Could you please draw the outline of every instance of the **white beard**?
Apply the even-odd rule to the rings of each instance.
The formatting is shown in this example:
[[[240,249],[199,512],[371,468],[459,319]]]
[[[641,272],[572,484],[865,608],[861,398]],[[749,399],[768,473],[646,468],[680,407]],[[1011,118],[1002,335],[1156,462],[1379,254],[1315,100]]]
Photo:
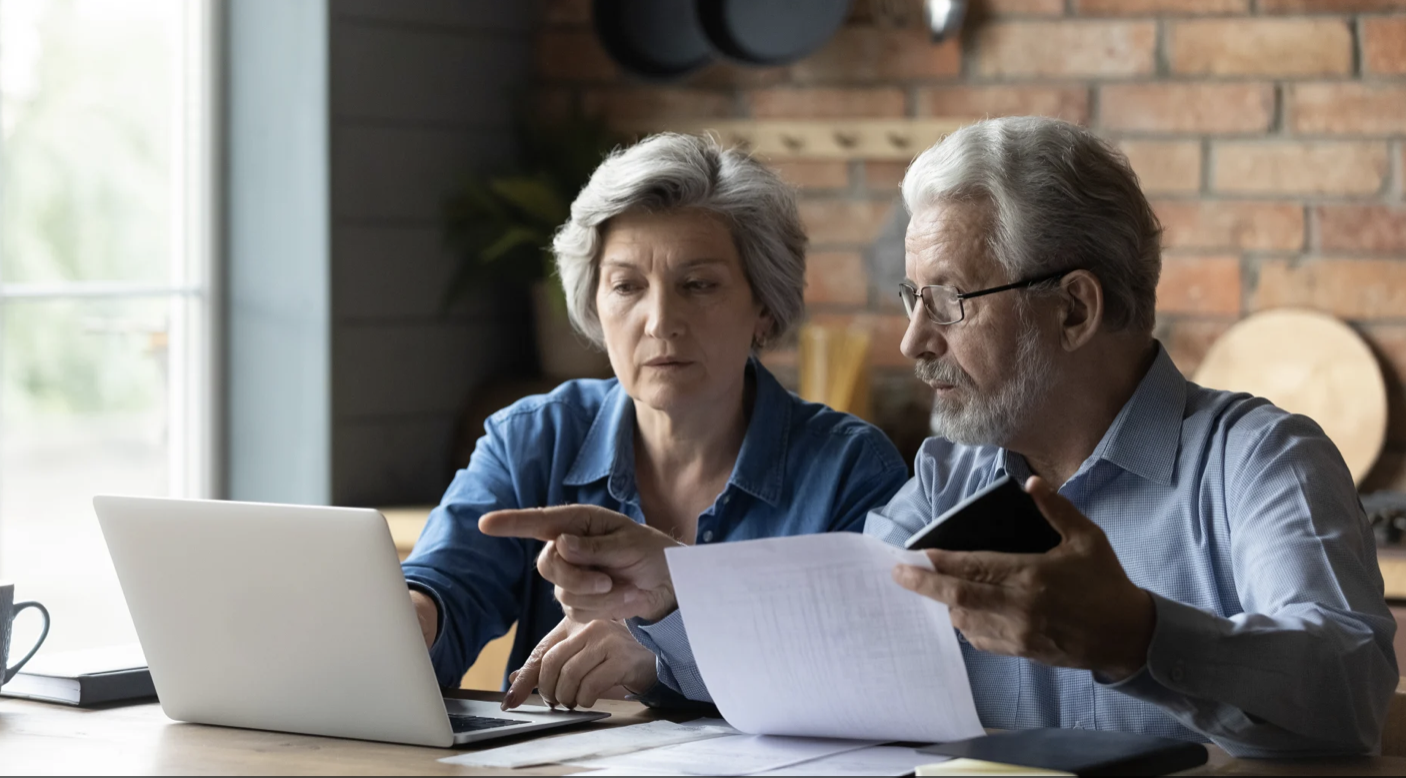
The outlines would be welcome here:
[[[938,361],[921,362],[915,367],[918,377],[928,383],[949,383],[966,395],[960,399],[935,397],[931,420],[932,434],[956,443],[967,445],[1006,446],[1028,423],[1053,382],[1053,359],[1040,346],[1038,334],[1034,327],[1026,325],[1021,334],[1016,355],[1014,376],[990,394],[978,394],[970,377],[953,364]]]

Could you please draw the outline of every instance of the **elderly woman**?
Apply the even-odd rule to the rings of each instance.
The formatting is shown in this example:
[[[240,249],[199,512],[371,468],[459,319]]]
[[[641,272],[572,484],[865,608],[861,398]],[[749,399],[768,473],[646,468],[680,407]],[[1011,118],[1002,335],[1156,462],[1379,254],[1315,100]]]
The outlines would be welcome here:
[[[697,672],[691,667],[672,667],[639,641],[653,643],[649,630],[682,633],[663,561],[662,544],[720,542],[830,531],[860,531],[868,509],[883,505],[906,479],[906,467],[892,444],[875,428],[853,417],[801,400],[786,391],[755,357],[755,352],[785,336],[802,316],[806,240],[790,188],[755,160],[703,138],[664,133],[609,156],[580,193],[552,243],[574,327],[608,352],[615,379],[569,381],[549,394],[522,400],[490,417],[467,468],[458,473],[403,568],[441,686],[454,687],[486,643],[519,624],[509,668],[528,667],[510,691],[508,705],[519,703],[537,685],[549,701],[586,706],[618,686],[656,705],[677,701],[673,672]],[[623,527],[641,528],[662,547],[638,565],[638,580],[614,582],[583,564]],[[594,595],[563,603],[574,620],[565,620],[553,588],[539,571],[585,579]],[[500,523],[494,537],[480,530],[480,517],[497,510]]]

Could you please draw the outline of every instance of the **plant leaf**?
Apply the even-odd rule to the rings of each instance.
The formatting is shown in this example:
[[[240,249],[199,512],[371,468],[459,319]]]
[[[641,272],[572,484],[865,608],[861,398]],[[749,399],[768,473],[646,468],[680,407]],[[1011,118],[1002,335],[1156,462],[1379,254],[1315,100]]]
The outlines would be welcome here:
[[[495,179],[489,184],[490,188],[494,193],[526,215],[531,217],[544,225],[555,227],[565,221],[569,214],[568,208],[550,182],[540,178],[514,177]]]
[[[515,248],[528,244],[534,243],[540,246],[545,242],[545,236],[539,231],[518,225],[514,225],[507,228],[496,241],[482,249],[479,253],[479,260],[483,263],[493,263]]]

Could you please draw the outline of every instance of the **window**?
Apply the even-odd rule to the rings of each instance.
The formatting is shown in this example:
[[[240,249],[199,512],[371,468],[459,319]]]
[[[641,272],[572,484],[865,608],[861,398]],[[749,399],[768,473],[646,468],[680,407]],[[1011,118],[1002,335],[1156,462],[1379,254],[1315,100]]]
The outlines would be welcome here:
[[[46,647],[56,651],[136,640],[90,501],[95,493],[201,497],[211,492],[213,206],[214,0],[0,0],[0,385],[0,578],[15,582],[17,598],[44,601],[54,618]],[[29,645],[35,624],[16,624],[16,646]]]

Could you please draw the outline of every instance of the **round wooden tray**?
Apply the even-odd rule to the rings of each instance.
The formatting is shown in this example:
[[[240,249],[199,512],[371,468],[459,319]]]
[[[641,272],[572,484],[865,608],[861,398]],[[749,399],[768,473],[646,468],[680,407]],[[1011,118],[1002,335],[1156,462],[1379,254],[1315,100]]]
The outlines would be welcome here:
[[[1268,399],[1280,408],[1314,418],[1340,450],[1356,482],[1360,485],[1381,452],[1387,427],[1387,399],[1384,379],[1377,358],[1358,334],[1338,319],[1313,310],[1281,309],[1259,313],[1238,322],[1213,344],[1192,380],[1210,388],[1247,392]]]

